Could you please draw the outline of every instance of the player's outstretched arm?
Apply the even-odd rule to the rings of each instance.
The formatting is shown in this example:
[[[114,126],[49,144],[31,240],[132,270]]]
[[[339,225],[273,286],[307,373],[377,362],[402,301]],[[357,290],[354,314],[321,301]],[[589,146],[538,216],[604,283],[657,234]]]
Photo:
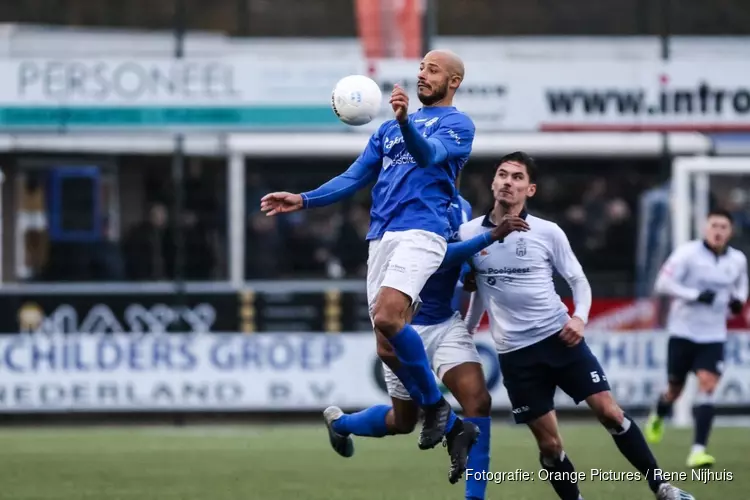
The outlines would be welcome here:
[[[474,255],[494,242],[503,240],[509,234],[514,231],[527,231],[529,227],[525,220],[517,216],[505,216],[497,226],[492,229],[467,240],[448,244],[446,253],[439,269],[445,269],[460,266]]]
[[[353,164],[342,174],[332,179],[314,190],[299,194],[295,194],[283,192],[269,194],[261,199],[261,210],[270,215],[293,212],[302,209],[317,208],[333,204],[350,196],[376,179],[379,173],[379,166],[382,160],[381,149],[381,126],[379,130],[371,136],[365,149]]]
[[[687,273],[690,255],[686,247],[682,247],[673,252],[662,267],[655,282],[654,289],[657,294],[664,295],[689,301],[695,301],[705,296],[705,302],[709,299],[713,300],[713,296],[708,292],[704,293],[700,290],[683,285],[682,280]]]
[[[374,180],[377,175],[378,171],[358,161],[350,166],[344,173],[332,179],[314,190],[299,194],[284,192],[269,193],[261,199],[261,211],[266,212],[268,216],[297,211],[303,209],[315,208],[330,205],[350,196]]]
[[[349,197],[376,179],[378,174],[378,170],[372,166],[361,161],[357,160],[342,174],[332,179],[314,190],[307,192],[301,194],[303,209],[316,208],[330,205]]]

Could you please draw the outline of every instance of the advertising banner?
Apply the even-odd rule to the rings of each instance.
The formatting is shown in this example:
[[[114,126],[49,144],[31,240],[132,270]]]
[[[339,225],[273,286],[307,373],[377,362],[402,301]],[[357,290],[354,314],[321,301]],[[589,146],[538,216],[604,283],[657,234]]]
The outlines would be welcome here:
[[[420,60],[400,59],[365,60],[356,58],[285,62],[250,56],[236,56],[216,59],[190,59],[179,62],[171,59],[136,60],[130,59],[23,59],[0,61],[0,67],[7,76],[0,83],[0,129],[140,129],[174,127],[225,130],[331,130],[369,133],[392,114],[387,98],[396,82],[409,91],[412,111],[420,106],[415,92]],[[648,60],[585,60],[563,61],[537,60],[522,61],[501,59],[474,61],[466,57],[466,76],[454,104],[474,119],[478,133],[498,131],[745,131],[750,129],[750,61],[737,59],[666,62]],[[362,127],[347,127],[341,124],[330,109],[331,92],[339,79],[351,74],[366,74],[377,80],[384,92],[382,113],[374,122]]]
[[[0,337],[0,412],[109,411],[316,411],[332,405],[353,409],[389,402],[372,334],[206,334],[16,335]],[[647,331],[615,334],[592,334],[587,340],[602,364],[616,397],[625,408],[651,405],[666,383],[665,367],[667,339],[663,332]],[[726,370],[716,394],[717,406],[750,405],[750,331],[730,336],[726,349]],[[492,339],[486,334],[478,334],[476,342],[495,409],[510,409]],[[572,408],[574,403],[559,390],[555,401],[559,408]],[[455,406],[455,400],[447,393],[447,397]]]
[[[103,333],[158,333],[169,332],[196,333],[226,331],[239,331],[239,296],[233,292],[208,294],[188,293],[181,296],[175,293],[130,293],[76,294],[3,294],[0,303],[0,332],[7,334],[16,332],[53,334],[68,333],[96,334]]]
[[[173,127],[208,129],[298,128],[343,127],[330,109],[331,92],[340,77],[365,71],[361,60],[329,60],[323,63],[298,61],[293,64],[249,57],[204,60],[142,59],[22,59],[1,61],[0,68],[6,76],[0,83],[0,127],[8,129],[135,129]]]
[[[456,96],[455,105],[474,119],[478,131],[718,131],[750,129],[750,84],[747,80],[750,70],[750,62],[743,60],[696,60],[667,63],[647,60],[631,61],[491,61],[467,61],[465,79]],[[396,82],[408,89],[411,101],[417,106],[416,83],[419,61],[382,60],[376,63],[374,75],[384,89],[390,90]],[[386,108],[383,118],[391,116]]]
[[[278,293],[264,292],[239,292],[206,293],[190,292],[181,295],[172,291],[163,293],[111,292],[105,293],[70,294],[60,293],[39,294],[5,293],[0,296],[0,333],[11,334],[16,332],[53,334],[58,333],[131,333],[278,332],[324,332],[357,331],[372,328],[365,293],[289,292]]]

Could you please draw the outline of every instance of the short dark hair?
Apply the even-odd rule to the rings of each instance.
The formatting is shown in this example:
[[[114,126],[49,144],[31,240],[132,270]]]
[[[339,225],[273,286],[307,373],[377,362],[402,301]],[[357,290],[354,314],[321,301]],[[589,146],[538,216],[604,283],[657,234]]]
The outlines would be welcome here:
[[[713,208],[708,214],[708,218],[714,216],[718,216],[726,218],[732,225],[734,222],[732,214],[728,210],[721,208]]]
[[[503,156],[497,163],[496,169],[500,167],[503,163],[510,162],[514,162],[519,163],[525,166],[527,174],[532,184],[537,182],[538,167],[533,157],[522,151],[516,151]]]

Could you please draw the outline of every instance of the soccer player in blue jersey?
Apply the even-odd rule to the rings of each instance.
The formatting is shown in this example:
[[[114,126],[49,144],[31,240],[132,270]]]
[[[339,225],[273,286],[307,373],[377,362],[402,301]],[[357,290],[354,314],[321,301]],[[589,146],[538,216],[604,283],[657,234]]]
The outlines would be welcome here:
[[[462,292],[457,287],[462,269],[461,263],[437,270],[426,283],[420,294],[422,301],[420,309],[411,322],[423,340],[434,371],[455,397],[463,409],[465,420],[474,423],[480,430],[479,438],[468,454],[467,469],[465,491],[465,499],[480,500],[485,499],[486,475],[482,473],[489,470],[491,417],[491,398],[486,386],[478,352],[454,301],[454,295]],[[378,355],[383,360],[386,385],[392,401],[392,405],[377,405],[353,414],[344,414],[339,407],[331,406],[323,412],[333,450],[347,458],[354,453],[351,435],[373,437],[411,433],[418,420],[418,401],[414,402],[409,394],[417,391],[407,389],[393,373],[399,369],[398,360],[387,342],[378,342]],[[471,208],[467,201],[459,196],[459,203],[452,203],[449,215],[454,234],[449,241],[455,241],[459,226],[471,219]],[[499,240],[517,227],[522,229],[527,223],[516,217],[515,224],[496,228],[492,233],[493,240]],[[455,465],[451,470],[450,483],[460,480],[460,469]]]
[[[423,343],[418,333],[407,321],[420,303],[419,294],[426,282],[442,263],[451,231],[447,215],[450,204],[457,196],[455,181],[471,153],[475,130],[472,120],[453,106],[453,98],[464,77],[464,64],[456,55],[445,51],[431,51],[421,61],[418,76],[418,98],[424,106],[409,115],[409,98],[402,88],[394,87],[390,101],[396,119],[386,121],[371,137],[364,151],[344,173],[312,191],[300,194],[281,192],[268,194],[261,201],[261,209],[271,215],[325,206],[338,202],[374,181],[370,226],[367,289],[370,314],[376,334],[390,344],[400,361],[397,376],[404,386],[418,388],[425,417],[419,440],[420,449],[431,449],[446,437],[459,467],[465,466],[460,459],[477,439],[479,431],[476,425],[459,420],[441,393],[431,369]]]

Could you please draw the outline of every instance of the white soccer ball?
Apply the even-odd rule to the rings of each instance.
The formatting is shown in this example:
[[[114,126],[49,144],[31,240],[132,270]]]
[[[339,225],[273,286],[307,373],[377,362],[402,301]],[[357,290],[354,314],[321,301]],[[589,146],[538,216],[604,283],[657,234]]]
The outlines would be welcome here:
[[[375,118],[380,112],[382,100],[382,93],[380,87],[374,80],[362,75],[351,75],[340,80],[336,85],[332,94],[332,108],[337,117],[343,122],[352,126],[359,126],[367,124]]]

